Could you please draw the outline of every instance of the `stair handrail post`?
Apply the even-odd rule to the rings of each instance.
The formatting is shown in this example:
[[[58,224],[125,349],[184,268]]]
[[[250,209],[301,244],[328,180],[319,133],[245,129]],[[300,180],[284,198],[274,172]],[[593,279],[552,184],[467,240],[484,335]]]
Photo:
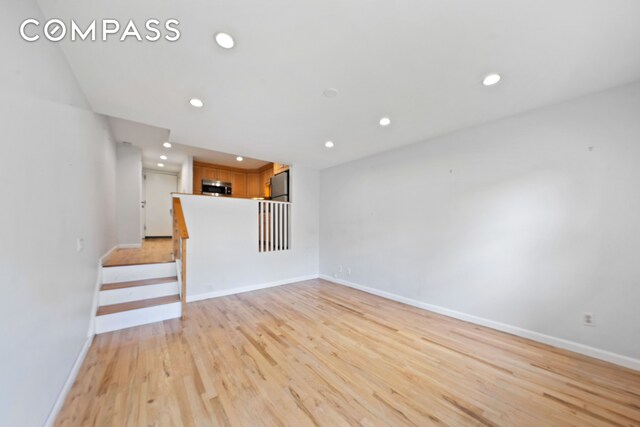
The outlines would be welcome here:
[[[173,252],[174,260],[180,260],[181,293],[182,315],[183,321],[186,317],[186,242],[189,238],[189,235],[181,203],[180,197],[173,195],[173,207],[172,211],[173,217]]]

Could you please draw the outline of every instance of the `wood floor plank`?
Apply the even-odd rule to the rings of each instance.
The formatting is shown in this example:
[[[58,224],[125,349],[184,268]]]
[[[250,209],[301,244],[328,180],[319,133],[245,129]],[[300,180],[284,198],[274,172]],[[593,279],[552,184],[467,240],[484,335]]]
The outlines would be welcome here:
[[[160,425],[209,426],[467,426],[640,426],[640,373],[625,368],[319,280],[311,281],[191,303],[186,320],[175,319],[97,336],[57,421],[57,426],[135,426]]]
[[[172,238],[148,238],[143,241],[140,248],[119,248],[112,252],[103,263],[103,267],[108,267],[145,264],[171,262],[173,261],[173,253]]]

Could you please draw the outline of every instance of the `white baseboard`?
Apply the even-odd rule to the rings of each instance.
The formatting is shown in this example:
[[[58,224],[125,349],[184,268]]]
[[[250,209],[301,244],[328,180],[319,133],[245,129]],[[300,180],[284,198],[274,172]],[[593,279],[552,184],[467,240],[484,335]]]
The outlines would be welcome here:
[[[43,427],[52,427],[55,423],[56,419],[60,412],[73,385],[85,359],[93,340],[93,335],[88,337],[79,354],[73,366],[65,383],[62,388],[50,413]]]
[[[99,260],[99,266],[101,267],[104,261],[116,250],[120,248],[120,245],[115,245],[105,253]]]
[[[283,285],[298,282],[315,279],[319,277],[318,275],[308,275],[310,276],[305,276],[287,279],[271,282],[223,290],[210,292],[194,295],[187,295],[187,303],[192,302],[236,294]]]
[[[461,320],[487,327],[549,345],[605,361],[628,368],[640,371],[640,360],[564,339],[551,336],[514,326],[468,314],[416,300],[391,293],[322,274],[320,274],[319,278],[338,284],[356,289],[385,298]]]

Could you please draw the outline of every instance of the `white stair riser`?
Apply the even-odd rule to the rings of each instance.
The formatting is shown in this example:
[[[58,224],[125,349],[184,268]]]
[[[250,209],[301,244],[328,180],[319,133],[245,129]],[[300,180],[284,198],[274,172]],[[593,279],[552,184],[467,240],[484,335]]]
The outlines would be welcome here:
[[[110,305],[115,304],[159,297],[179,294],[178,283],[177,281],[175,282],[165,283],[141,286],[119,289],[100,291],[99,296],[99,302],[100,306]]]
[[[98,334],[127,328],[157,322],[169,319],[179,318],[181,315],[181,302],[173,303],[127,311],[100,316],[96,316],[96,333]]]
[[[113,267],[103,267],[102,272],[102,283],[113,283],[156,278],[176,276],[177,272],[175,262],[168,263],[149,264]]]

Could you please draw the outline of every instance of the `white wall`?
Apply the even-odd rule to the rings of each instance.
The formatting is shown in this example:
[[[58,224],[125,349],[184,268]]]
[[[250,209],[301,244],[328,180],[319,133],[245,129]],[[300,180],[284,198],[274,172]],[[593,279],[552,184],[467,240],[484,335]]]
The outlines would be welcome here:
[[[640,359],[640,145],[640,84],[635,84],[455,133],[325,170],[321,174],[321,210],[320,269],[322,274],[430,304]],[[582,313],[594,312],[597,327],[582,326]]]
[[[2,132],[0,178],[3,184],[0,213],[0,278],[2,293],[0,306],[0,426],[41,426],[47,418],[87,338],[98,271],[98,259],[115,244],[115,149],[106,122],[87,109],[86,102],[57,46],[52,43],[26,43],[19,38],[18,25],[27,17],[42,18],[32,1],[3,2],[0,18],[0,51],[4,53],[0,76],[0,128]],[[84,251],[76,252],[76,238],[84,238]]]
[[[179,187],[178,191],[182,193],[189,194],[193,193],[193,157],[188,155],[184,162],[183,162],[179,178]]]
[[[293,166],[291,172],[292,187],[295,191],[295,200],[291,206],[291,251],[259,253],[257,245],[258,210],[257,201],[245,199],[205,197],[201,196],[180,196],[190,237],[187,246],[187,294],[189,300],[215,296],[242,288],[318,276],[318,219],[319,175],[317,171]]]
[[[118,244],[125,245],[138,245],[141,243],[142,227],[141,201],[143,200],[142,189],[142,154],[140,149],[133,145],[119,143],[117,147],[116,194],[117,226]]]

